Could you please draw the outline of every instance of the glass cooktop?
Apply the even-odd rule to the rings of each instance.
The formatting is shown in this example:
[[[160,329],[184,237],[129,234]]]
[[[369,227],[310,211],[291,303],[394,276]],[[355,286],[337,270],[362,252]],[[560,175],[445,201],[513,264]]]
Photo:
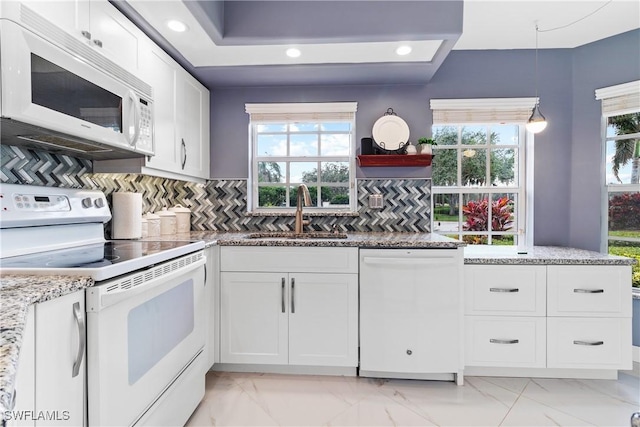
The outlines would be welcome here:
[[[203,242],[187,241],[144,241],[115,240],[102,243],[81,246],[65,249],[11,257],[0,259],[0,270],[4,273],[13,273],[89,275],[96,280],[101,280],[147,267],[151,265],[199,250],[205,247]]]

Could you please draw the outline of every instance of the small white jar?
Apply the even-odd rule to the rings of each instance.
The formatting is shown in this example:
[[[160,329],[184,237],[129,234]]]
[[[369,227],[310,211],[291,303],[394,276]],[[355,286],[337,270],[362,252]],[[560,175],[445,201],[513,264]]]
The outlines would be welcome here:
[[[190,232],[190,221],[191,213],[190,209],[186,208],[179,204],[169,209],[169,211],[176,213],[176,227],[177,233],[186,233]]]
[[[160,218],[160,235],[171,235],[176,234],[176,215],[174,212],[170,211],[165,207],[160,211],[156,213]]]
[[[149,234],[148,233],[148,223],[147,219],[143,216],[140,221],[141,221],[141,238],[147,238]]]
[[[157,215],[149,212],[144,216],[147,221],[148,225],[148,237],[160,237],[160,217]]]
[[[416,147],[413,145],[410,144],[406,146],[406,154],[409,155],[416,155],[417,153]]]

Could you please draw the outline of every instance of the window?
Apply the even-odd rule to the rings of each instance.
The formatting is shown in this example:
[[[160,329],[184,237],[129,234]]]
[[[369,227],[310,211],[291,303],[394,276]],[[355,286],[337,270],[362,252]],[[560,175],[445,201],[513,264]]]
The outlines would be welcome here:
[[[531,180],[526,180],[526,171],[531,169],[532,156],[528,156],[530,163],[527,167],[526,144],[527,134],[524,127],[535,101],[535,99],[465,100],[432,100],[431,104],[434,111],[434,125],[432,129],[432,136],[437,145],[433,147],[432,174],[432,231],[459,239],[471,244],[507,245],[532,244],[532,216],[525,213],[532,211],[532,204],[527,198],[532,199]]]
[[[296,206],[298,185],[304,184],[308,187],[312,201],[311,210],[324,211],[354,211],[356,202],[355,187],[355,168],[354,143],[356,103],[300,103],[296,104],[246,104],[246,110],[251,116],[250,122],[251,182],[250,210],[255,212],[292,210]]]
[[[637,258],[640,264],[640,81],[596,90],[596,98],[602,100],[604,147],[604,181],[606,189],[603,205],[603,218],[608,218],[603,223],[602,252]],[[633,271],[633,285],[640,288],[640,265],[636,264]]]

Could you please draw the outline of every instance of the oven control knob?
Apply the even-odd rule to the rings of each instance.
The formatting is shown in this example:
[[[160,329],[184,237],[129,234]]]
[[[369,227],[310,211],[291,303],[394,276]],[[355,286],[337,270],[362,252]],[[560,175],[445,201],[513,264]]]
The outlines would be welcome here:
[[[97,198],[95,201],[95,206],[98,208],[103,208],[105,205],[104,200],[101,198]]]
[[[89,197],[82,199],[82,205],[84,208],[88,208],[92,207],[93,203],[92,199]]]

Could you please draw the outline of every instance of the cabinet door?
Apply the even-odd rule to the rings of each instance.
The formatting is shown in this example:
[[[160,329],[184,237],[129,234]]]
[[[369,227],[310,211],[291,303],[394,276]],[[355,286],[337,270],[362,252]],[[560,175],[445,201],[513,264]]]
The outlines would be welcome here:
[[[66,32],[89,43],[89,39],[82,35],[82,31],[86,31],[90,32],[90,12],[91,2],[84,0],[67,0],[63,1],[57,0],[22,0],[21,2],[29,8],[37,13]]]
[[[147,159],[146,166],[168,171],[177,171],[179,166],[175,142],[176,136],[176,75],[177,71],[172,60],[162,51],[157,48],[153,49],[149,48],[144,53],[142,68],[143,78],[152,86],[154,93],[154,133],[155,155]]]
[[[115,62],[120,66],[131,72],[137,72],[139,63],[138,58],[140,38],[139,30],[112,5],[106,1],[91,1],[90,18],[90,30],[92,38],[91,44],[100,52]]]
[[[85,342],[86,327],[85,316],[84,291],[79,291],[35,306],[36,391],[35,396],[36,407],[41,411],[57,411],[56,416],[36,423],[36,425],[59,426],[57,425],[74,426],[84,425],[84,388],[86,371]]]
[[[209,98],[207,90],[184,70],[178,70],[177,97],[177,114],[178,136],[177,141],[179,152],[180,173],[205,178],[209,178],[209,134],[208,129],[209,113]]]
[[[221,344],[221,363],[288,364],[288,300],[287,273],[246,273],[224,272],[221,275]]]
[[[30,306],[27,314],[26,325],[24,330],[18,365],[14,387],[14,394],[12,400],[13,409],[10,407],[9,417],[6,416],[6,427],[18,427],[35,426],[35,417],[28,417],[28,419],[21,419],[21,415],[25,413],[24,411],[33,411],[36,409],[35,398],[35,306]]]
[[[357,366],[358,360],[357,350],[358,346],[358,303],[357,274],[305,274],[290,274],[289,285],[289,364],[294,365],[338,366],[353,367]]]

